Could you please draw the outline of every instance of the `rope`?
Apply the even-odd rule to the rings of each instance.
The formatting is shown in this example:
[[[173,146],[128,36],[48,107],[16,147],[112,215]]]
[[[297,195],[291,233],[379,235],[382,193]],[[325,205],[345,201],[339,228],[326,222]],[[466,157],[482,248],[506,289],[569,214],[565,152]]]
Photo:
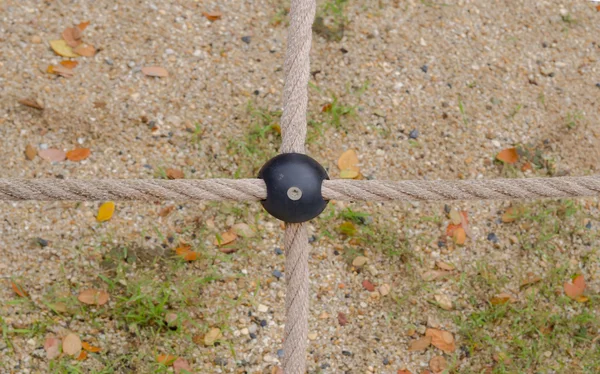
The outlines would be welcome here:
[[[282,139],[281,153],[293,152],[298,153],[305,153],[305,141],[307,130],[306,117],[308,98],[308,85],[310,70],[310,61],[309,57],[312,39],[312,26],[316,10],[316,0],[292,0],[290,8],[290,21],[284,65],[285,82],[283,94],[283,111],[281,119]],[[306,356],[308,327],[309,293],[309,277],[308,256],[309,248],[306,223],[286,223],[284,239],[286,257],[285,266],[287,288],[286,297],[286,320],[284,332],[284,347],[283,368],[284,374],[306,374]]]
[[[322,187],[322,195],[325,200],[366,201],[439,201],[462,200],[497,200],[580,197],[600,196],[600,174],[591,176],[540,178],[449,181],[445,180],[430,181],[418,180],[396,181],[362,180],[324,180]],[[152,180],[124,180],[114,179],[92,180],[32,179],[0,179],[0,201],[20,201],[29,200],[52,201],[62,200],[81,201],[133,200],[150,201],[172,200],[257,201],[266,199],[266,187],[262,179]]]

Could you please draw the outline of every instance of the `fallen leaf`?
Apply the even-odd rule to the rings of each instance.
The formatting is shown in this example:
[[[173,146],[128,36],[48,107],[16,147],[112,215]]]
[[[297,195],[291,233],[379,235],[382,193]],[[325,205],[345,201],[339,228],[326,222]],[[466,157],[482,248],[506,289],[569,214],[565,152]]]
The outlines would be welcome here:
[[[586,300],[588,299],[582,296],[585,290],[586,286],[585,280],[583,275],[578,275],[573,278],[571,282],[565,282],[563,287],[566,295],[570,298],[577,301],[582,302],[588,301]]]
[[[382,284],[378,289],[378,290],[381,295],[381,296],[385,296],[389,294],[391,290],[391,286],[387,284]]]
[[[338,160],[338,166],[340,171],[349,170],[354,171],[358,173],[360,170],[358,166],[359,161],[358,157],[356,153],[353,149],[349,149],[342,154]]]
[[[431,370],[434,374],[438,374],[443,372],[447,369],[448,365],[446,359],[442,356],[433,356],[429,362],[429,366]]]
[[[53,304],[49,304],[51,309],[56,312],[61,313],[66,313],[68,310],[66,303],[62,302],[57,302]]]
[[[176,358],[178,359],[173,362],[173,367],[175,374],[179,374],[183,372],[181,371],[184,370],[191,373],[191,368],[189,364],[186,359],[179,357],[181,358]]]
[[[441,308],[445,310],[452,310],[453,308],[453,304],[449,296],[441,294],[438,294],[434,296],[434,297],[436,301]]]
[[[26,99],[22,99],[18,100],[19,103],[25,106],[27,106],[35,109],[42,110],[44,109],[44,107],[38,103],[35,99],[31,99],[25,98]]]
[[[76,162],[81,161],[86,159],[90,156],[91,152],[89,148],[77,148],[66,153],[66,158],[71,161]]]
[[[81,30],[77,27],[68,27],[63,31],[62,36],[63,38],[67,44],[68,45],[73,48],[76,47],[82,43],[81,36],[82,38],[82,30]]]
[[[454,242],[458,245],[464,245],[466,240],[466,233],[463,227],[459,227],[454,231],[453,236]]]
[[[168,77],[169,73],[168,72],[165,68],[156,66],[153,66],[149,67],[144,67],[141,69],[142,73],[146,75],[146,76],[159,77]]]
[[[345,314],[341,312],[338,312],[338,321],[341,326],[345,326],[348,322],[348,320]]]
[[[40,150],[38,151],[38,155],[43,159],[50,162],[60,162],[65,160],[66,158],[66,154],[64,151],[57,149],[49,148],[51,149]]]
[[[76,359],[76,360],[81,361],[85,361],[83,360],[87,359],[88,353],[85,351],[81,351],[79,355]]]
[[[522,280],[520,284],[520,288],[523,288],[529,285],[534,284],[542,280],[542,278],[532,273],[527,273],[526,278]]]
[[[461,219],[460,214],[456,209],[452,209],[449,214],[451,224],[456,225],[460,225],[461,223]]]
[[[432,336],[424,336],[411,342],[408,349],[409,352],[421,351],[425,351],[431,344],[432,340]]]
[[[507,223],[513,222],[524,215],[525,211],[524,207],[520,206],[510,206],[505,212],[502,216],[501,218],[502,222]]]
[[[107,221],[111,219],[114,213],[115,209],[115,203],[111,201],[109,201],[104,203],[100,206],[98,211],[97,218],[96,218],[98,222],[103,222]]]
[[[366,290],[370,292],[374,292],[375,290],[375,286],[368,280],[363,280],[362,285]]]
[[[458,228],[462,228],[460,224],[454,224],[450,223],[447,228],[446,231],[446,236],[449,237],[453,237],[455,232]]]
[[[16,283],[13,281],[11,281],[11,287],[14,292],[20,297],[24,297],[22,298],[28,297],[28,294],[23,288],[20,284]]]
[[[409,370],[403,369],[399,369],[397,372],[397,374],[412,374]]]
[[[82,344],[79,336],[73,333],[69,333],[63,340],[62,345],[62,351],[66,354],[74,357],[78,357],[82,349]]]
[[[238,248],[228,247],[220,247],[218,250],[222,253],[229,254],[234,253],[238,251]]]
[[[500,305],[505,304],[509,302],[515,302],[516,300],[510,294],[506,293],[501,293],[496,295],[490,299],[490,303],[493,305]]]
[[[96,353],[101,351],[101,348],[93,346],[88,343],[84,341],[83,343],[82,341],[82,348],[86,351],[93,353]]]
[[[158,355],[157,354],[156,360],[157,362],[166,366],[172,366],[177,359],[178,357],[173,355],[169,355],[162,354]]]
[[[78,296],[78,300],[83,303],[89,305],[96,305],[100,306],[106,304],[109,300],[110,296],[106,291],[94,289],[87,289],[80,292]]]
[[[202,12],[202,13],[209,21],[213,22],[217,20],[221,19],[222,15],[221,12],[215,11],[213,12]]]
[[[103,101],[96,101],[93,104],[95,109],[96,108],[105,108],[107,105],[107,103]]]
[[[167,178],[172,180],[175,179],[183,179],[186,177],[185,176],[182,170],[172,168],[168,168],[166,171]]]
[[[231,231],[237,235],[241,237],[248,238],[254,237],[256,234],[255,232],[248,224],[244,223],[237,223],[232,226]]]
[[[72,77],[74,74],[73,70],[68,68],[61,65],[55,66],[53,65],[49,65],[51,66],[48,66],[47,72],[53,74],[63,76],[63,77],[68,78]]]
[[[89,26],[90,22],[91,21],[84,21],[86,22],[82,22],[76,26],[83,32],[88,26]]]
[[[44,344],[44,350],[46,351],[46,355],[48,360],[52,360],[60,356],[60,349],[61,343],[60,339],[57,338],[51,335],[47,335]]]
[[[74,58],[79,57],[67,43],[66,41],[61,39],[62,40],[54,40],[50,41],[50,45],[54,52],[59,55],[63,57]]]
[[[357,229],[355,225],[350,221],[346,221],[339,225],[338,230],[340,233],[348,236],[352,236],[356,235],[357,231]]]
[[[75,48],[74,47],[73,52],[80,56],[88,57],[92,57],[96,54],[96,50],[92,45],[86,44],[81,44]]]
[[[197,260],[199,256],[198,252],[193,251],[189,251],[183,255],[183,259],[186,261],[193,261]]]
[[[427,281],[431,281],[442,278],[447,276],[451,273],[447,271],[435,270],[431,270],[422,274],[422,276],[423,280]]]
[[[237,235],[230,231],[228,231],[221,234],[214,240],[214,244],[218,246],[223,246],[231,243],[237,239]]]
[[[450,271],[455,270],[456,267],[453,265],[449,264],[439,261],[437,263],[436,261],[436,266],[441,269],[443,270]]]
[[[431,339],[431,344],[445,352],[448,353],[454,352],[456,350],[456,346],[455,341],[453,335],[449,332],[437,329],[431,328],[427,328],[425,334],[426,336],[430,336],[432,340]]]
[[[211,328],[208,333],[204,336],[204,344],[207,346],[212,346],[218,340],[222,338],[222,334],[220,329],[218,328]]]
[[[340,173],[340,178],[345,179],[354,179],[358,177],[360,175],[359,172],[358,172],[354,170],[342,170]]]
[[[500,161],[504,162],[508,164],[513,164],[517,162],[519,157],[518,153],[516,148],[508,148],[503,150],[496,155],[496,159]]]
[[[524,163],[521,167],[521,171],[524,171],[522,172],[533,170],[532,164],[529,162]]]
[[[69,69],[74,69],[78,64],[78,62],[73,60],[64,60],[60,62],[61,65]]]
[[[173,205],[168,205],[161,209],[158,214],[161,217],[165,217],[167,216],[174,210],[175,206]]]

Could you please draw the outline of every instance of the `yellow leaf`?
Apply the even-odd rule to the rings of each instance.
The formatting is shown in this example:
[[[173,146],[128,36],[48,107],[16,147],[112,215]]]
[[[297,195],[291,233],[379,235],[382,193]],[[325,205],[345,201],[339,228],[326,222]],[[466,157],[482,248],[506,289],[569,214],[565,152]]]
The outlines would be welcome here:
[[[72,49],[67,43],[65,40],[59,39],[61,40],[54,40],[50,41],[50,45],[54,52],[60,56],[72,58],[78,57],[80,56],[75,53],[74,53]]]
[[[101,205],[98,211],[97,220],[99,222],[103,222],[111,219],[114,213],[115,209],[115,203],[111,201],[107,202],[106,202]]]
[[[356,152],[351,149],[346,151],[342,154],[338,160],[338,166],[341,171],[347,170],[352,170],[358,172],[361,170],[358,166],[359,161]]]
[[[359,174],[356,170],[352,170],[346,169],[347,170],[342,170],[340,173],[340,178],[345,179],[354,179],[358,177],[359,175]]]

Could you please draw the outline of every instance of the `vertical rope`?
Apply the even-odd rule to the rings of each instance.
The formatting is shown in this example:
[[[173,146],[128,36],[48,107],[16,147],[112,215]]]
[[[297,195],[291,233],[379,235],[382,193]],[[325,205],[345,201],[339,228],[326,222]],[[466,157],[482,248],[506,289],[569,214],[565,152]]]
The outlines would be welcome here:
[[[312,39],[312,25],[316,10],[316,0],[292,0],[290,11],[290,25],[288,31],[288,41],[285,58],[284,67],[285,83],[283,95],[283,111],[281,120],[282,136],[281,153],[304,153],[307,128],[306,117],[308,98],[308,83],[310,71],[310,64],[309,57]],[[285,269],[287,286],[286,303],[286,323],[284,333],[284,349],[283,368],[284,374],[306,374],[306,357],[308,326],[309,286],[308,252],[309,248],[306,224],[287,223],[285,229],[284,240],[286,259],[286,265]]]

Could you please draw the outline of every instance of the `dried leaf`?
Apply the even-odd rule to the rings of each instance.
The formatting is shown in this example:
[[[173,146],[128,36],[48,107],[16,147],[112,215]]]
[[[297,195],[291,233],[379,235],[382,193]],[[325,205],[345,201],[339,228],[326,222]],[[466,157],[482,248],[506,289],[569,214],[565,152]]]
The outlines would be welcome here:
[[[66,158],[66,154],[64,151],[57,149],[49,148],[51,149],[40,150],[38,151],[38,155],[43,159],[50,162],[60,162],[65,160]]]
[[[88,343],[84,341],[83,343],[82,341],[82,348],[86,351],[93,353],[96,353],[101,351],[101,348],[93,346]]]
[[[52,65],[49,65],[47,72],[53,74],[63,76],[63,77],[68,78],[72,77],[74,74],[73,70],[68,68],[61,65],[56,66]]]
[[[425,335],[431,337],[431,344],[445,352],[448,353],[454,352],[456,350],[456,346],[455,341],[453,335],[449,332],[437,329],[427,328]]]
[[[81,161],[86,159],[90,156],[91,152],[89,148],[77,148],[66,153],[66,158],[71,161],[76,162]]]
[[[455,270],[456,268],[454,265],[445,263],[440,261],[439,261],[435,263],[437,267],[443,270],[450,271]]]
[[[79,355],[79,356],[75,359],[79,361],[83,361],[88,358],[88,353],[85,351],[81,351]]]
[[[356,171],[357,173],[361,170],[358,166],[359,161],[356,153],[353,149],[349,149],[342,154],[338,160],[338,166],[341,171],[348,170]]]
[[[156,360],[157,362],[166,366],[172,366],[177,359],[178,357],[173,355],[169,355],[162,354],[158,355],[157,354]]]
[[[341,326],[345,326],[348,322],[348,320],[345,314],[341,312],[338,312],[338,321]]]
[[[460,214],[456,209],[452,209],[449,215],[451,224],[456,225],[460,225],[461,223],[461,219]]]
[[[572,282],[565,282],[563,287],[566,295],[570,298],[582,302],[581,298],[585,290],[586,286],[585,280],[583,275],[578,275],[572,279]],[[586,297],[583,302],[588,300]]]
[[[422,274],[422,276],[423,280],[427,281],[431,281],[442,278],[447,276],[451,273],[450,272],[444,271],[435,270],[431,270]]]
[[[158,77],[168,77],[169,73],[168,72],[165,68],[156,66],[152,66],[150,67],[143,67],[141,70],[143,74],[147,76]]]
[[[61,343],[60,339],[57,338],[51,335],[48,335],[45,340],[44,345],[44,350],[46,351],[46,355],[48,360],[52,360],[60,356],[60,349]]]
[[[109,295],[106,291],[94,289],[87,289],[80,292],[78,296],[78,300],[83,303],[89,305],[96,305],[100,306],[106,304],[109,300]]]
[[[490,299],[490,303],[493,305],[500,305],[505,304],[509,302],[515,302],[516,300],[510,294],[506,293],[501,293],[496,295]]]
[[[18,100],[19,103],[25,106],[27,106],[35,109],[42,110],[45,108],[34,99],[24,98],[26,99],[22,99]]]
[[[189,364],[186,359],[179,357],[181,358],[178,358],[174,361],[173,366],[175,374],[180,374],[184,370],[191,373],[191,368]]]
[[[442,356],[433,356],[429,362],[429,366],[431,370],[434,374],[438,374],[443,372],[447,369],[448,365],[446,359]]]
[[[464,229],[465,228],[459,227],[454,231],[453,236],[454,242],[458,245],[464,245],[466,240],[466,233]]]
[[[237,235],[230,231],[228,231],[223,233],[214,240],[214,244],[218,246],[223,246],[231,243],[237,239]]]
[[[529,162],[524,163],[521,167],[521,171],[524,171],[522,172],[533,170],[532,164]]]
[[[241,237],[248,238],[254,237],[256,234],[255,232],[248,224],[244,223],[237,223],[232,226],[231,231],[237,235]]]
[[[91,21],[84,21],[86,22],[82,22],[76,26],[83,32],[88,26],[89,26],[90,22]]]
[[[525,210],[523,207],[519,206],[510,206],[505,212],[502,216],[501,218],[502,222],[507,223],[513,222],[521,217],[525,214]]]
[[[69,69],[73,69],[78,65],[78,61],[70,60],[64,60],[60,62],[61,65]]]
[[[74,58],[79,57],[67,43],[66,41],[61,39],[62,40],[54,40],[50,41],[50,45],[54,52],[59,55],[63,57]]]
[[[12,290],[20,297],[24,297],[22,298],[28,297],[28,294],[20,284],[16,283],[13,281],[11,281],[11,286]]]
[[[496,159],[505,163],[509,164],[513,164],[517,162],[519,157],[518,153],[516,148],[509,148],[503,150],[496,155]]]
[[[86,44],[81,44],[75,48],[74,47],[73,52],[80,56],[88,57],[92,57],[96,54],[96,50],[92,45]]]
[[[217,20],[221,19],[222,15],[221,12],[215,11],[211,12],[202,12],[202,13],[209,21],[213,22]]]
[[[111,219],[114,213],[115,209],[115,203],[111,201],[109,201],[104,203],[100,206],[98,211],[97,218],[96,218],[98,222],[103,222],[107,221]]]
[[[342,170],[340,173],[340,178],[345,179],[353,179],[357,178],[360,174],[355,170],[349,170],[345,169],[347,170]]]
[[[453,237],[455,232],[458,228],[462,228],[460,224],[454,224],[450,223],[447,228],[446,231],[446,236],[451,237]]]
[[[342,234],[349,236],[353,236],[357,234],[357,229],[355,225],[350,221],[346,221],[344,222],[338,226],[338,231]]]
[[[69,46],[74,48],[81,44],[82,30],[81,30],[77,27],[68,27],[63,31],[62,36],[65,41]]]
[[[193,261],[197,260],[199,256],[198,252],[193,251],[189,251],[183,255],[183,259],[186,261]]]
[[[167,216],[174,210],[175,206],[173,205],[168,205],[161,209],[158,214],[161,217],[165,217]]]
[[[218,340],[222,338],[222,334],[220,329],[218,328],[211,328],[208,333],[204,336],[204,344],[207,346],[212,346]]]
[[[431,344],[432,338],[431,336],[425,336],[411,342],[408,349],[409,352],[421,351],[425,351]]]
[[[529,285],[534,284],[542,280],[542,278],[532,273],[527,273],[526,278],[522,280],[520,284],[520,288],[523,288]]]
[[[184,172],[178,169],[170,168],[166,170],[166,172],[167,178],[172,180],[175,179],[184,179],[185,177]]]
[[[397,374],[412,374],[409,370],[403,369],[399,369],[397,372]]]
[[[73,333],[69,333],[63,340],[62,345],[62,351],[66,354],[74,357],[78,357],[82,349],[82,343],[78,335]]]
[[[436,301],[441,308],[445,310],[452,310],[453,308],[453,304],[449,296],[441,294],[438,294],[434,296],[434,297]]]

